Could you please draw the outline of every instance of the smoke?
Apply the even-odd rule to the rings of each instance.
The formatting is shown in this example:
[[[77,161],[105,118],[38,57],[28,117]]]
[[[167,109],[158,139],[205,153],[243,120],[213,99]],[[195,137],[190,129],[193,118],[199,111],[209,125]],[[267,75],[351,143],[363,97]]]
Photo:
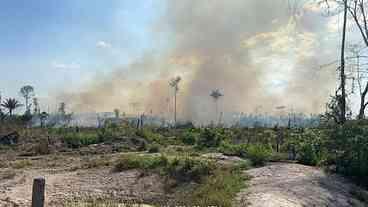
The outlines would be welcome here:
[[[61,93],[59,98],[68,100],[75,111],[111,111],[116,107],[128,113],[144,112],[169,116],[173,110],[173,91],[168,84],[170,79],[179,75],[183,78],[179,85],[178,102],[178,117],[200,122],[214,119],[215,104],[209,93],[214,89],[219,89],[225,95],[219,99],[219,109],[225,113],[238,112],[251,112],[257,109],[269,113],[274,113],[277,106],[285,106],[301,112],[310,113],[321,112],[331,90],[335,84],[333,71],[320,69],[319,66],[332,58],[336,54],[330,50],[331,40],[324,38],[328,28],[327,22],[314,7],[302,7],[298,13],[290,13],[288,2],[284,0],[234,0],[230,1],[188,0],[184,1],[167,1],[166,12],[155,26],[168,36],[169,46],[154,54],[149,53],[127,66],[120,68],[105,76],[96,78],[79,93]]]

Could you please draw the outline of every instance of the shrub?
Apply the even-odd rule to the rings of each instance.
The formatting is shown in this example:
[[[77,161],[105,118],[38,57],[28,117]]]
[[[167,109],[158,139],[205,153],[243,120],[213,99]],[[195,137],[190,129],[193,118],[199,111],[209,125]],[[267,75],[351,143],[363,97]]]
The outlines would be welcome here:
[[[294,144],[296,147],[298,154],[297,158],[300,163],[313,166],[322,164],[325,161],[326,157],[326,140],[323,133],[321,131],[315,130],[305,130],[304,132],[300,133],[300,136],[297,136],[298,138]]]
[[[158,144],[154,144],[150,146],[148,150],[149,153],[158,153],[159,151],[160,146]]]
[[[272,150],[267,146],[259,144],[255,144],[253,145],[249,145],[247,148],[246,155],[247,159],[248,157],[254,165],[257,166],[265,164],[265,162],[269,160],[272,152]]]
[[[343,126],[336,126],[329,134],[331,140],[328,144],[330,153],[334,156],[329,157],[335,157],[334,163],[336,164],[336,172],[349,176],[354,177],[361,183],[368,184],[368,161],[368,130],[367,126],[353,123],[348,123]]]
[[[228,207],[233,206],[234,196],[243,188],[246,179],[240,170],[231,168],[222,168],[214,171],[210,176],[206,177],[200,185],[196,187],[184,196],[180,196],[179,200],[175,202],[178,203],[182,206],[219,206]]]
[[[74,148],[78,148],[84,146],[90,145],[91,144],[95,144],[99,143],[98,137],[96,133],[85,133],[81,132],[79,133],[71,133],[65,134],[63,138],[63,142],[67,144],[68,147]]]
[[[165,156],[161,155],[161,156],[145,156],[134,154],[126,155],[120,158],[114,168],[114,172],[120,172],[126,170],[134,169],[149,170],[153,170],[167,176],[180,182],[195,181],[199,182],[203,176],[208,176],[214,168],[214,166],[211,162],[203,160],[191,158],[192,157],[177,157],[171,160],[170,160]]]
[[[308,143],[303,145],[299,148],[299,153],[298,160],[301,164],[310,165],[314,166],[318,164],[319,160],[316,153],[316,150],[314,149],[312,144]]]
[[[195,159],[187,156],[185,157],[177,157],[168,163],[168,165],[165,170],[166,173],[172,178],[173,178],[178,181],[184,182],[191,181],[193,180],[198,182],[205,176],[206,176],[210,175],[212,170],[214,169],[214,165],[210,162],[205,160]]]
[[[215,129],[207,128],[202,131],[201,132],[198,138],[197,143],[197,147],[200,149],[205,148],[218,147],[224,138],[223,134],[222,134]]]
[[[189,130],[185,132],[182,136],[182,142],[185,144],[190,145],[194,145],[196,142],[198,138],[198,133],[197,133],[192,130]]]
[[[144,170],[155,169],[166,166],[168,161],[166,157],[164,156],[146,156],[134,154],[129,154],[131,155],[125,155],[120,158],[114,168],[115,173],[116,172],[120,172],[125,170],[136,169],[142,169]]]
[[[245,156],[246,149],[246,145],[242,144],[231,144],[227,142],[222,142],[219,148],[219,151],[225,155],[232,156],[237,156],[241,157]]]

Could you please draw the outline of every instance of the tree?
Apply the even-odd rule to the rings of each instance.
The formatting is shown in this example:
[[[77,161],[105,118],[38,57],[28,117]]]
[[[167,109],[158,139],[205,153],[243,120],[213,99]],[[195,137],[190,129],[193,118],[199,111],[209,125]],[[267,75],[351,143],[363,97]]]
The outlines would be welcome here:
[[[354,22],[358,29],[363,40],[365,46],[368,47],[368,22],[366,10],[367,10],[367,1],[365,0],[352,0],[348,7],[348,10],[353,19]],[[360,104],[358,116],[358,119],[364,119],[365,115],[365,110],[368,104],[368,101],[366,101],[366,96],[368,92],[368,81],[366,81],[364,88],[362,85],[363,78],[362,73],[363,71],[360,70],[360,57],[359,51],[353,51],[353,54],[356,56],[357,60],[357,67],[356,65],[357,71],[357,79],[359,87],[360,97]]]
[[[40,121],[41,125],[41,127],[44,127],[45,125],[45,123],[48,117],[49,116],[47,112],[43,112],[39,114]]]
[[[215,103],[216,118],[217,116],[218,118],[218,103],[219,97],[220,99],[223,95],[224,96],[220,91],[219,89],[215,89],[217,90],[212,90],[210,94],[210,95],[213,99]]]
[[[341,54],[340,74],[340,87],[339,87],[341,91],[341,100],[339,103],[341,113],[340,114],[340,123],[343,124],[346,122],[346,87],[345,89],[346,84],[345,65],[345,50],[346,34],[347,16],[348,6],[347,1],[349,0],[343,0],[344,6],[344,13],[343,24],[342,39],[341,50]]]
[[[8,109],[10,117],[11,116],[13,115],[13,111],[18,108],[24,105],[22,105],[22,104],[15,99],[11,98],[9,98],[5,100],[1,105],[2,106],[7,109]]]
[[[179,82],[181,81],[181,77],[180,76],[176,76],[178,77],[171,79],[173,80],[170,80],[169,84],[174,90],[174,122],[176,126],[177,118],[177,94],[179,90]]]
[[[27,85],[25,86],[24,86],[20,89],[20,93],[25,99],[25,101],[26,113],[30,113],[30,108],[32,104],[29,103],[29,101],[34,95],[34,90],[33,86]]]
[[[59,106],[58,110],[59,114],[64,115],[66,115],[66,106],[65,102],[61,102],[59,105]]]
[[[36,115],[40,114],[40,108],[38,100],[39,99],[35,97],[34,99],[33,97],[33,105],[34,115]]]
[[[317,2],[320,4],[323,3],[327,5],[328,10],[330,10],[330,7],[329,2],[333,2],[343,7],[343,21],[342,36],[341,40],[340,59],[340,64],[339,68],[338,66],[340,83],[338,88],[336,92],[336,96],[338,94],[338,97],[336,97],[338,101],[337,103],[339,108],[338,121],[339,124],[344,124],[346,121],[346,101],[347,97],[346,90],[346,84],[345,63],[345,54],[346,34],[347,20],[348,8],[348,1],[350,0],[322,0]]]
[[[114,117],[118,119],[120,116],[120,110],[118,109],[114,109],[114,115],[116,116]]]

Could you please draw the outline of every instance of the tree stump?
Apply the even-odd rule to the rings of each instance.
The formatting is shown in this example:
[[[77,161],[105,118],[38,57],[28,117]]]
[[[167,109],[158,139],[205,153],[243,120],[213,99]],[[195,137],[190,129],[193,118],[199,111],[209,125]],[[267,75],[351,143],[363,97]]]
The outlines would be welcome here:
[[[32,197],[32,207],[44,207],[45,193],[45,178],[41,177],[36,177],[33,182]]]

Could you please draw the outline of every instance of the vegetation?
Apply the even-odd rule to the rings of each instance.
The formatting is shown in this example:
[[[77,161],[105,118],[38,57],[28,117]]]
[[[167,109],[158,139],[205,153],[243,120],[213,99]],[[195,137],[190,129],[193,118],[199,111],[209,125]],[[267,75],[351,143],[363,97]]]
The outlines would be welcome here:
[[[22,104],[18,101],[17,100],[12,98],[9,98],[5,100],[1,105],[3,107],[7,109],[9,113],[10,117],[11,116],[13,115],[13,111],[18,108],[22,106]]]

